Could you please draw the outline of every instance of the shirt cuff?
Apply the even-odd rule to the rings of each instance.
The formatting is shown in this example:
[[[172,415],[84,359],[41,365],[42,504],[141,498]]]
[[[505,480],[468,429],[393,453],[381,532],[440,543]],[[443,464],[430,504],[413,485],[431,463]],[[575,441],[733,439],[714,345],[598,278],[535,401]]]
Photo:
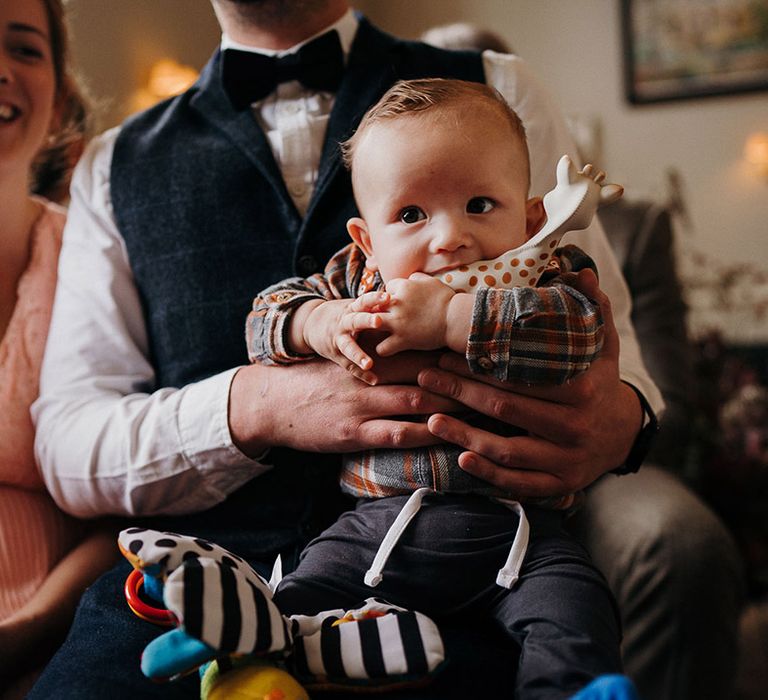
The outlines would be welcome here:
[[[254,477],[268,470],[272,467],[260,461],[267,455],[268,449],[257,459],[251,459],[235,446],[232,440],[228,420],[229,395],[231,383],[239,367],[237,367],[189,385],[182,390],[184,394],[179,405],[178,424],[181,451],[185,459],[203,476],[213,495],[224,497]]]

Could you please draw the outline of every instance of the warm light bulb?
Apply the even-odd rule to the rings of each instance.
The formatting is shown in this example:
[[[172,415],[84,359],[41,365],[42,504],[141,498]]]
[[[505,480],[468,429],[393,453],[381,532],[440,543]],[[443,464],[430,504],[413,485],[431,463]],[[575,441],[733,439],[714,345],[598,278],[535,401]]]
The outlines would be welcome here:
[[[181,64],[171,59],[163,59],[156,62],[151,69],[147,86],[150,91],[160,99],[173,96],[182,92],[192,85],[197,78],[198,74],[193,68]]]
[[[198,77],[198,73],[194,68],[179,63],[172,59],[160,59],[152,65],[146,85],[136,90],[131,98],[131,111],[137,111],[145,109],[164,99],[171,97],[182,92],[192,85]]]
[[[762,175],[768,177],[768,132],[758,132],[751,135],[748,139],[745,146],[745,157],[747,161],[758,169]]]

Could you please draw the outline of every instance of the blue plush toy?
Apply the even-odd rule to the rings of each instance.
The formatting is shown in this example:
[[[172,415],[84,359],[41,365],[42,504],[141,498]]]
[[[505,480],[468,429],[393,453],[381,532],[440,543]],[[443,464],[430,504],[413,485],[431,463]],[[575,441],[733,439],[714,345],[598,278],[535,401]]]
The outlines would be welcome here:
[[[612,674],[599,677],[574,696],[571,700],[640,700],[635,687],[631,680],[625,676]]]

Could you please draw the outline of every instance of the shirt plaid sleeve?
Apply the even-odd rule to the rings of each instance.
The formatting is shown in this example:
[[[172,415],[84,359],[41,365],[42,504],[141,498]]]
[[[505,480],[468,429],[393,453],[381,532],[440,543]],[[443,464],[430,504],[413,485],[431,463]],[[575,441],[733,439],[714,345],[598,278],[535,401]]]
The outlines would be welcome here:
[[[292,352],[287,343],[287,332],[292,315],[300,305],[314,299],[329,300],[355,297],[364,268],[365,259],[359,248],[350,244],[334,255],[323,272],[304,279],[297,277],[286,279],[265,289],[254,299],[251,311],[246,320],[246,342],[250,361],[269,365],[293,363],[310,359],[315,355],[303,355]]]
[[[466,355],[471,371],[477,374],[488,375],[504,381],[519,381],[528,384],[562,384],[588,368],[601,351],[603,340],[603,321],[598,305],[564,282],[562,277],[558,276],[548,282],[545,287],[502,289],[485,288],[478,291],[474,307],[471,332],[468,342]]]

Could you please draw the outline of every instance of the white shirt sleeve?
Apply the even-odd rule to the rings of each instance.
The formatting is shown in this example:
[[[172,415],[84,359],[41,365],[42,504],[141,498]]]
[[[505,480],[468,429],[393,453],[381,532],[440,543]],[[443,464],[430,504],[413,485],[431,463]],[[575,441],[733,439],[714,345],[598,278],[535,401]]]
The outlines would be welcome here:
[[[227,415],[229,388],[236,368],[180,389],[156,389],[154,371],[148,359],[147,330],[124,243],[115,225],[109,191],[110,167],[117,129],[94,140],[80,161],[73,180],[72,196],[59,265],[59,279],[40,383],[40,396],[31,409],[36,426],[35,452],[47,487],[59,506],[75,516],[177,514],[209,509],[251,478],[270,468],[249,459],[232,444]]]
[[[579,162],[577,151],[559,108],[525,62],[516,56],[484,51],[483,58],[486,82],[499,90],[521,119],[525,125],[531,162],[531,194],[542,196],[554,187],[556,179],[556,164],[562,155],[569,154],[575,163]],[[664,406],[662,396],[644,366],[631,319],[631,301],[630,294],[601,224],[596,216],[589,227],[582,231],[568,233],[565,242],[576,244],[591,255],[599,271],[601,288],[610,298],[614,319],[620,339],[620,377],[640,390],[656,413],[660,415]]]

